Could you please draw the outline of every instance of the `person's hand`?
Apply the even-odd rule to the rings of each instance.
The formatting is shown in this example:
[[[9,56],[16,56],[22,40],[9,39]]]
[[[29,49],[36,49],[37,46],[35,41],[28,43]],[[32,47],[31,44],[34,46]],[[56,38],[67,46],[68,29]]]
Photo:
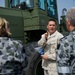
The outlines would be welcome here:
[[[48,59],[48,56],[45,54],[40,56],[42,57],[42,58],[46,60]]]
[[[45,34],[45,38],[47,41],[48,33],[49,32],[46,32]]]
[[[44,32],[45,41],[46,40],[43,44],[43,47],[45,47],[47,43],[46,43],[48,35],[48,30],[45,34]]]

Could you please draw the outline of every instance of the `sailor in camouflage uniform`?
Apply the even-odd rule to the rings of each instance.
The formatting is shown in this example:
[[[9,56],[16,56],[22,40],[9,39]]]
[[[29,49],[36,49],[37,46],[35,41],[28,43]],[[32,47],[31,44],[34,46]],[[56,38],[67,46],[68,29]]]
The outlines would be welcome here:
[[[67,29],[69,32],[69,34],[63,38],[61,39],[56,51],[56,56],[57,60],[56,58],[57,63],[57,67],[58,75],[75,75],[75,7],[73,7],[67,12],[66,17],[66,25]]]
[[[23,46],[21,42],[22,41],[18,41],[14,40],[11,38],[10,37],[11,34],[8,27],[8,23],[4,18],[0,18],[0,75],[22,75],[23,66],[22,63],[23,63],[25,58],[25,54],[21,52],[23,52]]]

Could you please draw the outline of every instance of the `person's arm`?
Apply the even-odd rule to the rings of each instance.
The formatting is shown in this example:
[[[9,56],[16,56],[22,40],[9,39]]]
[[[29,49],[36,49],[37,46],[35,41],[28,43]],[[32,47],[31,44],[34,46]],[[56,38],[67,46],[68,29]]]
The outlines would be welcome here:
[[[42,58],[46,60],[49,60],[47,59],[52,60],[56,60],[56,54],[54,53],[55,54],[46,55],[48,54],[41,55]]]
[[[55,42],[51,42],[49,46],[51,46],[47,49],[49,49],[48,52],[50,52],[46,54],[46,53],[43,55],[42,56],[43,59],[54,60],[56,60],[56,53],[57,43]]]
[[[38,42],[39,47],[40,46],[44,46],[45,42],[46,44],[48,33],[47,32],[45,33],[42,35],[41,34],[41,38]]]
[[[56,42],[58,42],[56,43],[54,43],[54,46],[51,46],[52,52],[51,54],[47,54],[46,56],[46,54],[42,55],[43,60],[44,59],[55,60],[56,60],[56,54],[57,44],[58,43],[59,43],[59,41],[63,36],[61,33],[58,37]]]
[[[71,75],[70,72],[69,59],[69,53],[70,47],[68,42],[64,42],[62,41],[58,44],[56,52],[56,59],[57,67],[58,75]]]

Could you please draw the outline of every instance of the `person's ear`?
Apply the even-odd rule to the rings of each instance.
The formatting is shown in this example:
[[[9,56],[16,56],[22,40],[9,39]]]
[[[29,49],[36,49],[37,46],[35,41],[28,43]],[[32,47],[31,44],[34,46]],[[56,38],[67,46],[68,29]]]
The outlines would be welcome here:
[[[71,23],[68,19],[67,22],[69,26]]]

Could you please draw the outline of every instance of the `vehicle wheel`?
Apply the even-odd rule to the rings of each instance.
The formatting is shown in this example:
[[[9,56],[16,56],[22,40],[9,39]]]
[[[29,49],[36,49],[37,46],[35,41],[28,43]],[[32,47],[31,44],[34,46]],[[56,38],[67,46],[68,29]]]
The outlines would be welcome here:
[[[26,59],[28,62],[27,67],[23,70],[25,71],[25,75],[44,75],[43,72],[43,70],[41,66],[41,58],[40,54],[35,51],[35,47],[39,46],[38,45],[37,42],[32,42],[30,43],[29,43],[24,46],[26,55]]]

